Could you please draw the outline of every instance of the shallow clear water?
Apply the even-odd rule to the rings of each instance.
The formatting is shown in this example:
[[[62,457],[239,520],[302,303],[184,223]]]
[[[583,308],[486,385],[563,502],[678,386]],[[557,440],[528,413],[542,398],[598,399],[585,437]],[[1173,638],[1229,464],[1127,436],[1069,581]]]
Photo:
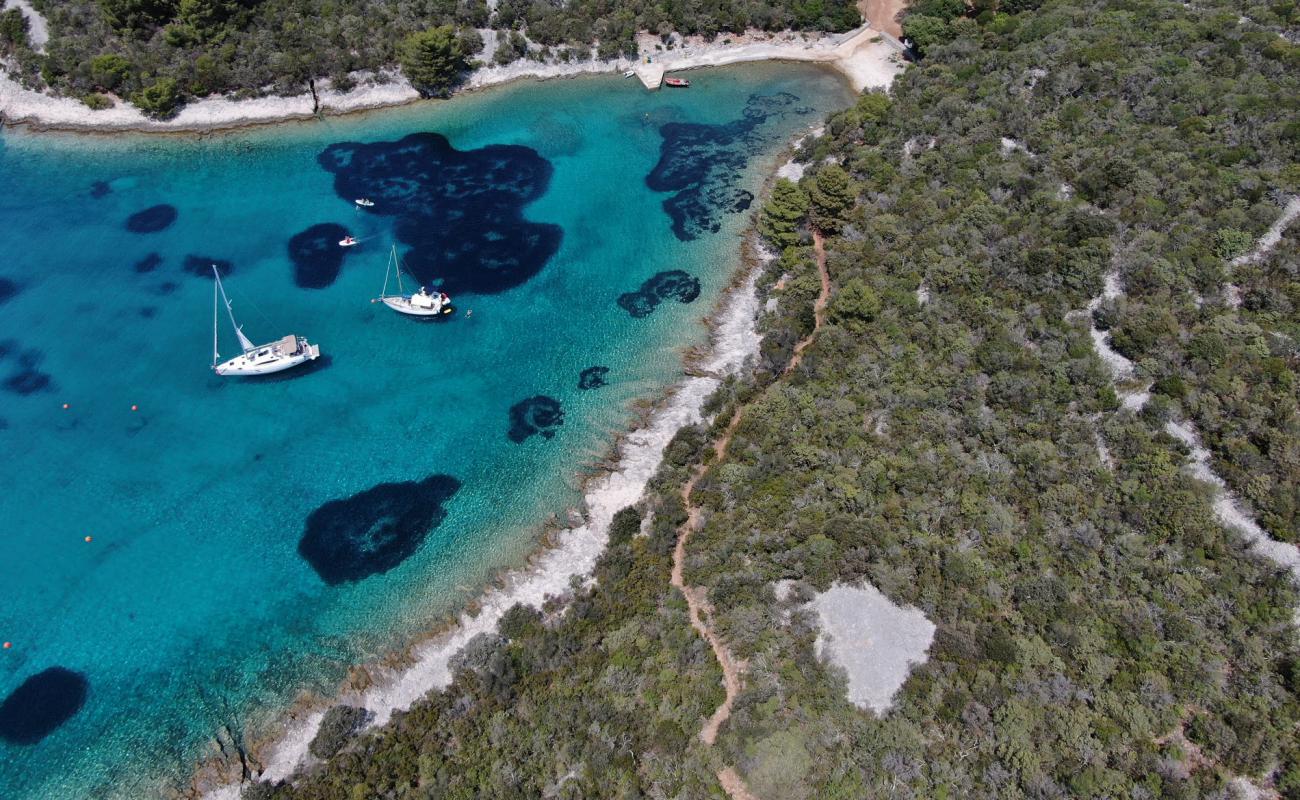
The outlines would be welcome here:
[[[756,190],[781,145],[849,98],[839,79],[812,67],[749,65],[694,73],[691,91],[646,93],[628,79],[603,77],[520,85],[385,113],[202,138],[0,136],[0,480],[0,640],[13,642],[0,655],[0,798],[146,796],[191,767],[223,724],[241,731],[307,690],[335,687],[350,665],[375,657],[422,633],[495,571],[525,557],[540,522],[579,502],[578,475],[630,421],[629,403],[655,395],[680,374],[679,351],[705,336],[701,324],[734,269],[746,190]],[[208,264],[228,261],[227,287],[244,330],[257,342],[296,332],[320,344],[326,363],[275,379],[231,380],[211,375],[213,288]],[[442,277],[458,309],[451,320],[421,324],[374,305],[392,242],[426,281]],[[363,240],[337,265],[332,247],[300,248],[298,266],[289,258],[289,238],[320,223],[334,223]],[[602,387],[579,389],[583,369],[607,366]],[[377,200],[374,212],[354,209],[351,194],[363,191]],[[225,319],[219,326],[223,358],[237,351]],[[447,137],[406,140],[403,150],[389,144],[423,131]],[[563,424],[546,417],[558,403]]]

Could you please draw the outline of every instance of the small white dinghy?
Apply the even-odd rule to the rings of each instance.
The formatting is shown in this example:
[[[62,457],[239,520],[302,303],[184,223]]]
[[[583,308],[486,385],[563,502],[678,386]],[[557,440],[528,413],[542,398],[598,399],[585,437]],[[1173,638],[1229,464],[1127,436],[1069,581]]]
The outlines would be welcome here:
[[[341,247],[349,247],[354,246],[359,242],[355,238],[349,235],[340,240],[338,244]]]
[[[452,314],[454,310],[447,295],[437,291],[429,293],[423,285],[417,293],[407,295],[402,284],[401,274],[402,270],[394,245],[390,252],[384,283],[380,296],[371,300],[372,303],[381,302],[393,310],[406,315],[420,317],[434,317]],[[386,294],[390,277],[395,271],[399,294],[392,295]]]
[[[320,353],[319,346],[310,344],[306,339],[290,334],[270,344],[255,345],[249,340],[235,320],[232,305],[225,293],[217,270],[214,264],[214,312],[213,359],[212,368],[218,376],[247,376],[266,375],[289,369],[319,357]],[[233,328],[243,351],[241,355],[220,363],[218,349],[218,294],[225,305]]]
[[[375,205],[374,201],[367,198],[359,198],[354,200],[355,204],[360,207],[369,208]]]

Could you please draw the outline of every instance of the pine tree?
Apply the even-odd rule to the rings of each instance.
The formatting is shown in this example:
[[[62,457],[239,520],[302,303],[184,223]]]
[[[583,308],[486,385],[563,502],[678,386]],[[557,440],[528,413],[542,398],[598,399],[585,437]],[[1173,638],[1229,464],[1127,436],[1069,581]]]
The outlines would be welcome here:
[[[820,168],[813,180],[809,193],[811,204],[811,218],[814,225],[823,232],[835,234],[845,225],[847,211],[853,206],[857,192],[857,188],[848,173],[837,164],[830,164]]]
[[[799,228],[808,214],[810,203],[808,195],[794,183],[781,177],[775,184],[771,196],[764,206],[759,222],[759,229],[762,235],[781,251],[800,242]]]
[[[473,52],[473,46],[470,38],[461,36],[452,25],[446,25],[408,35],[399,46],[399,56],[403,73],[424,96],[444,96],[449,94],[459,76],[469,67],[469,59]]]

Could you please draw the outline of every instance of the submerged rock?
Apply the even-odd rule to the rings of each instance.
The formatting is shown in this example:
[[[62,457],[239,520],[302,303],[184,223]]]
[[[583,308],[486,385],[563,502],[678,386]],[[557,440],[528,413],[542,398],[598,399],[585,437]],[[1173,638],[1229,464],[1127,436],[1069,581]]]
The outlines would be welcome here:
[[[410,247],[403,255],[404,264],[422,285],[440,280],[440,288],[453,296],[463,293],[497,293],[519,286],[535,276],[558,250],[563,234],[560,226],[529,221],[523,217],[523,209],[547,191],[553,166],[533,149],[516,145],[493,145],[469,151],[455,150],[444,136],[422,132],[389,142],[331,144],[317,159],[323,168],[335,175],[334,186],[339,196],[349,202],[362,197],[374,200],[373,214],[397,217],[394,227],[396,238]]]
[[[51,667],[27,679],[0,703],[0,740],[14,744],[29,745],[38,743],[59,728],[80,711],[88,695],[88,682],[81,674],[62,667]]]
[[[151,252],[134,263],[133,267],[135,272],[139,274],[144,274],[152,272],[158,268],[163,262],[162,256],[156,252]]]
[[[318,289],[330,286],[337,278],[340,273],[344,258],[348,251],[337,243],[349,234],[345,227],[336,223],[321,223],[312,226],[294,235],[288,242],[288,255],[294,266],[294,281],[299,288]]]
[[[599,388],[607,385],[606,377],[610,368],[603,366],[592,366],[585,369],[580,373],[578,387],[582,390],[589,390]]]
[[[431,531],[447,517],[444,505],[459,489],[462,483],[448,475],[434,475],[419,482],[382,483],[350,497],[325,503],[308,516],[298,552],[327,584],[334,585],[358,581],[393,569],[415,553]]]
[[[683,270],[672,270],[658,273],[643,283],[637,291],[620,295],[617,300],[618,305],[635,318],[643,318],[652,313],[660,303],[670,299],[685,304],[693,302],[700,295],[701,287],[698,279]]]
[[[547,439],[553,438],[557,428],[563,424],[563,413],[560,402],[551,396],[537,395],[516,403],[509,411],[510,426],[507,435],[512,442],[522,443],[535,434]]]
[[[645,180],[652,191],[674,193],[662,203],[664,209],[671,219],[673,232],[679,240],[688,241],[720,230],[722,214],[741,212],[749,208],[754,198],[752,194],[738,185],[749,159],[762,150],[763,143],[756,130],[770,118],[790,112],[808,113],[807,107],[793,107],[799,97],[782,92],[769,95],[751,95],[739,119],[720,124],[670,122],[659,127],[662,141],[659,160]]]
[[[172,225],[178,217],[178,210],[173,206],[166,204],[160,204],[142,210],[133,214],[127,219],[125,226],[128,231],[135,233],[152,233],[164,230]]]

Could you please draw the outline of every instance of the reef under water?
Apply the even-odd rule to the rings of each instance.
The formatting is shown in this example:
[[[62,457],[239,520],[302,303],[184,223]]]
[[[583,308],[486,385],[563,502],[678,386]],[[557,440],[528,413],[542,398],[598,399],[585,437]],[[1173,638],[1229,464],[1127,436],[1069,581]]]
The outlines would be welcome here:
[[[288,242],[288,254],[294,268],[294,282],[299,288],[320,289],[330,286],[338,277],[347,251],[337,243],[349,234],[347,228],[336,223],[318,223],[294,235]]]
[[[183,270],[190,275],[202,278],[211,278],[214,266],[222,278],[229,276],[234,270],[234,264],[229,260],[191,253],[185,255],[182,264]]]
[[[170,227],[178,218],[178,209],[170,204],[158,204],[137,212],[128,217],[125,226],[129,232],[142,234],[160,232]]]
[[[535,434],[545,439],[550,439],[554,437],[559,427],[563,425],[564,415],[560,401],[555,398],[543,395],[537,395],[525,399],[513,405],[509,411],[509,427],[507,434],[509,440],[519,445]]]
[[[701,286],[699,279],[682,270],[671,270],[658,273],[647,280],[635,291],[622,294],[617,299],[617,304],[635,318],[642,318],[650,315],[662,303],[670,299],[686,305],[693,302],[700,296]]]
[[[43,359],[43,353],[34,349],[25,349],[18,352],[17,360],[17,370],[8,375],[1,384],[6,391],[18,395],[25,396],[52,389],[53,381],[50,375],[40,370],[39,366]]]
[[[413,555],[431,531],[439,526],[446,517],[445,503],[462,487],[460,481],[447,475],[435,475],[423,480],[380,484],[350,497],[325,503],[308,516],[298,550],[300,554],[326,583],[332,585],[357,581],[389,571]]]
[[[55,731],[81,710],[88,693],[88,683],[83,675],[62,667],[50,667],[26,679],[0,703],[0,740],[21,745],[35,745]]]
[[[162,256],[157,252],[151,252],[134,262],[133,269],[138,274],[146,274],[155,271],[163,262]]]
[[[590,390],[602,387],[607,385],[607,376],[610,370],[607,366],[592,366],[582,370],[579,376],[578,388],[582,390]]]
[[[319,155],[319,164],[334,175],[335,190],[341,199],[366,198],[373,200],[372,214],[395,217],[394,236],[410,248],[404,254],[405,267],[423,284],[435,285],[451,294],[496,294],[518,286],[535,276],[559,249],[564,230],[558,225],[527,221],[523,209],[546,192],[554,168],[532,148],[516,145],[493,145],[465,151],[456,150],[442,134],[418,132],[390,142],[332,144]]]
[[[754,94],[749,97],[739,118],[723,123],[670,122],[659,127],[663,139],[659,160],[645,180],[652,191],[673,193],[662,205],[671,219],[673,232],[680,240],[689,241],[720,230],[722,215],[742,212],[750,207],[755,195],[740,183],[745,164],[764,148],[766,139],[760,129],[767,123],[789,114],[804,115],[813,111],[808,106],[796,106],[799,98],[790,92]]]

